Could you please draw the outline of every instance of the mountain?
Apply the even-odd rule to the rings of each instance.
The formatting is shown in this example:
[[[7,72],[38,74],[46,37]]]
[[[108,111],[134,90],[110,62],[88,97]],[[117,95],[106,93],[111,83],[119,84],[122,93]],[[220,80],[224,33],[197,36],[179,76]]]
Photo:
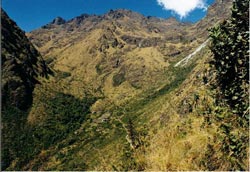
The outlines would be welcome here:
[[[134,170],[138,171],[145,170],[244,170],[248,168],[248,160],[244,152],[249,151],[246,147],[247,131],[240,117],[233,115],[228,105],[220,105],[220,101],[212,86],[215,81],[215,70],[208,64],[213,58],[213,53],[209,50],[208,28],[214,26],[224,20],[230,18],[232,1],[216,0],[214,4],[209,8],[207,16],[197,23],[182,23],[173,18],[163,19],[150,16],[146,17],[140,14],[126,9],[112,10],[103,15],[92,15],[84,14],[67,21],[59,16],[45,26],[26,34],[29,39],[42,55],[49,67],[55,73],[48,80],[38,79],[41,83],[34,86],[32,106],[26,111],[14,111],[19,115],[25,116],[22,120],[15,122],[7,132],[10,136],[4,138],[9,146],[4,152],[5,170],[106,170],[125,171]],[[11,110],[9,114],[14,114]]]
[[[138,13],[123,9],[117,10],[111,10],[106,14],[98,16],[84,14],[68,21],[58,18],[55,19],[50,23],[37,30],[33,31],[27,35],[31,41],[41,53],[51,64],[55,70],[62,72],[70,73],[71,76],[66,78],[67,82],[73,84],[68,84],[70,94],[79,96],[78,90],[74,89],[76,87],[89,90],[95,94],[98,92],[98,96],[103,95],[112,101],[122,102],[136,95],[141,93],[141,90],[147,90],[152,87],[156,88],[162,86],[168,82],[170,78],[165,74],[171,64],[189,54],[205,40],[207,36],[207,28],[229,15],[230,11],[227,6],[231,2],[217,1],[208,11],[208,16],[198,23],[194,24],[188,23],[181,23],[173,18],[165,19],[161,19],[153,17],[146,17]],[[221,13],[214,12],[222,8],[226,4],[225,10]],[[59,19],[64,22],[58,24]]]
[[[26,113],[33,103],[33,91],[36,85],[40,83],[43,78],[48,78],[52,72],[45,62],[40,54],[29,41],[25,34],[16,24],[6,13],[2,8],[1,10],[1,81],[2,104],[1,109],[1,120],[2,138],[1,143],[2,147],[1,162],[1,167],[4,169],[10,165],[10,161],[14,159],[11,152],[16,150],[12,146],[16,147],[16,145],[21,140],[15,139],[17,140],[9,139],[14,137],[19,137],[20,128],[19,128],[22,123],[27,116]]]
[[[208,9],[207,16],[195,24],[193,29],[195,30],[196,36],[199,36],[197,37],[203,36],[207,37],[208,35],[208,33],[206,29],[203,28],[209,28],[214,25],[218,23],[220,21],[222,21],[228,18],[228,17],[231,12],[232,0],[227,1],[223,0],[216,0],[214,4],[211,5]]]
[[[2,100],[3,106],[12,105],[16,106],[21,109],[27,109],[32,102],[32,91],[34,88],[35,84],[39,83],[38,77],[48,77],[48,75],[51,71],[46,65],[40,54],[33,46],[27,38],[22,30],[18,28],[15,22],[10,19],[3,9],[1,11],[1,19],[2,25],[1,29],[2,37],[1,35],[2,47],[1,57],[2,59],[2,85],[1,83],[2,91]]]

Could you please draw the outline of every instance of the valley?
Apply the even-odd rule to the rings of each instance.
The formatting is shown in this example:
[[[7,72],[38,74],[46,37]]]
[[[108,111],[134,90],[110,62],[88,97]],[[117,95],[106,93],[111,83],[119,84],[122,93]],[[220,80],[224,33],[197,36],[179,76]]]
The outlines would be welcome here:
[[[211,65],[214,55],[210,47],[214,44],[208,29],[226,20],[230,20],[231,14],[232,1],[216,0],[214,4],[210,6],[206,17],[196,23],[182,23],[173,18],[165,19],[147,16],[125,9],[111,10],[103,15],[95,15],[83,14],[67,21],[60,17],[36,30],[27,33],[17,30],[18,26],[2,11],[2,58],[6,57],[2,64],[2,91],[8,98],[2,109],[2,136],[4,140],[2,144],[2,170],[47,171],[97,171],[101,170],[108,171],[144,171],[166,170],[170,171],[183,170],[244,170],[249,169],[248,160],[249,149],[247,145],[248,139],[248,121],[245,116],[237,115],[223,100],[218,98],[217,72]],[[28,47],[35,57],[19,52],[12,54],[17,49],[24,49]],[[23,107],[16,106],[19,96],[21,101],[26,97],[30,98]],[[22,73],[18,70],[13,70],[17,64],[26,64]],[[9,32],[5,21],[14,27],[15,32]],[[9,54],[15,57],[17,63],[11,61]],[[22,38],[16,42],[8,44],[9,40],[16,40]],[[29,90],[24,96],[22,88]],[[31,80],[23,80],[27,74]],[[249,108],[243,108],[246,114]],[[30,62],[28,58],[37,60]],[[244,85],[245,91],[248,85]]]

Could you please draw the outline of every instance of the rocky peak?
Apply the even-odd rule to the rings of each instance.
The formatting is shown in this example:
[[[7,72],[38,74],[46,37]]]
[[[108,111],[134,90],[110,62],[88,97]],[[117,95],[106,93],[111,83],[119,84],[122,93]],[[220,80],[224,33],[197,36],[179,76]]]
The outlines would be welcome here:
[[[121,9],[113,10],[111,9],[108,13],[104,14],[103,17],[108,19],[112,18],[110,19],[120,19],[126,16],[132,18],[139,18],[137,17],[141,18],[143,17],[142,15],[136,12],[134,12],[130,10],[125,9]]]
[[[161,18],[152,16],[147,16],[146,19],[153,22],[155,21],[156,22],[163,21],[165,19]]]
[[[75,18],[78,19],[82,19],[82,20],[87,18],[91,15],[87,14],[83,14]]]
[[[124,14],[123,10],[113,10],[111,9],[108,13],[104,15],[104,17],[109,18],[116,19],[123,18],[125,16],[125,12]]]
[[[77,25],[81,24],[84,20],[90,17],[91,15],[86,14],[82,14],[82,15],[76,17],[68,21],[70,23],[71,22],[76,24]]]
[[[65,23],[66,22],[63,18],[59,17],[56,17],[51,23],[51,24],[60,25]]]

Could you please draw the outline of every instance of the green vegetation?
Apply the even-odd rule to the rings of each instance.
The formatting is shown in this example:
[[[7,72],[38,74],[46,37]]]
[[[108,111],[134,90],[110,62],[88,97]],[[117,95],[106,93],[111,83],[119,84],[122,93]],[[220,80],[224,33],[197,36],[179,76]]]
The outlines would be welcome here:
[[[62,71],[57,71],[57,79],[59,80],[67,78],[71,76],[71,73]]]
[[[24,131],[25,123],[25,118],[27,117],[27,113],[18,109],[19,108],[11,107],[3,107],[2,112],[2,122],[3,126],[2,133],[2,147],[1,156],[2,162],[1,167],[2,165],[2,170],[4,170],[8,167],[9,167],[12,161],[18,158],[24,154],[29,154],[30,152],[28,148],[26,151],[29,151],[24,153],[21,149],[25,146],[27,146],[23,143],[30,139],[30,133],[21,133]]]
[[[235,114],[247,116],[245,112],[247,110],[249,103],[249,96],[248,92],[249,86],[249,51],[248,53],[249,47],[249,0],[236,0],[233,4],[232,12],[232,16],[230,20],[225,21],[221,24],[211,29],[210,34],[212,41],[211,49],[214,55],[214,58],[212,62],[216,70],[216,77],[217,83],[219,87],[218,94],[220,98],[223,98],[232,109]]]
[[[84,98],[81,100],[74,98],[73,96],[61,93],[54,93],[54,97],[48,97],[48,95],[44,95],[40,97],[40,102],[35,102],[39,104],[38,106],[44,106],[46,115],[43,118],[43,120],[38,122],[35,126],[30,124],[26,122],[27,117],[27,113],[19,110],[14,107],[5,107],[2,112],[3,116],[2,122],[4,123],[3,135],[4,141],[3,143],[4,147],[2,158],[4,163],[3,168],[10,166],[11,168],[10,162],[14,160],[17,161],[15,165],[15,169],[18,168],[19,169],[33,158],[39,154],[43,150],[45,150],[59,142],[63,140],[80,127],[82,122],[86,119],[86,115],[89,113],[89,109],[91,105],[95,102],[95,98],[89,97]],[[72,139],[71,141],[67,146],[73,143]]]
[[[224,169],[229,170],[247,170],[248,168],[246,163],[248,148],[249,135],[248,131],[249,117],[249,91],[248,93],[249,85],[249,51],[249,0],[237,0],[233,2],[232,15],[230,19],[211,29],[210,32],[210,36],[212,39],[211,49],[214,55],[211,63],[215,70],[216,76],[216,82],[212,84],[216,92],[216,103],[213,109],[215,109],[209,112],[213,114],[208,117],[210,124],[215,123],[218,125],[218,133],[214,140],[218,144],[209,143],[208,148],[206,162],[206,168],[209,170],[215,170],[221,168],[219,163],[224,164]]]
[[[35,129],[39,132],[34,134],[34,139],[37,139],[38,143],[42,141],[42,145],[43,149],[47,149],[50,146],[66,137],[69,133],[74,131],[79,128],[81,124],[84,120],[89,112],[89,107],[95,102],[95,98],[86,98],[79,100],[74,97],[73,96],[61,93],[56,93],[54,97],[47,100],[45,106],[46,119],[43,123],[43,125],[40,125]]]
[[[121,84],[126,80],[125,78],[125,74],[123,73],[119,73],[113,76],[113,86],[115,86],[115,87],[120,85]]]
[[[128,105],[123,108],[122,111],[126,110],[126,113],[133,114],[139,111],[140,111],[140,109],[146,108],[148,104],[155,100],[156,100],[161,97],[170,93],[179,87],[187,77],[195,66],[195,64],[191,64],[191,65],[181,68],[176,68],[172,66],[171,65],[165,73],[168,75],[169,79],[169,83],[168,83],[164,85],[158,90],[150,89],[144,92],[143,92],[142,96],[139,100],[131,101],[128,104]]]
[[[94,67],[96,68],[96,72],[99,74],[101,74],[103,69],[102,70],[101,66],[102,68],[101,63],[99,63]]]
[[[169,82],[171,83],[166,85],[165,86],[155,93],[156,94],[151,97],[157,97],[157,95],[163,95],[172,91],[180,86],[180,85],[187,77],[195,66],[195,64],[191,64],[182,68],[177,69],[177,68],[171,66],[166,73],[174,78],[173,81]]]
[[[47,57],[45,61],[47,65],[51,65],[54,61],[54,58],[52,57],[48,57],[48,59]]]
[[[193,59],[179,67],[173,66],[206,38],[193,38],[193,32],[180,26],[175,20],[173,24],[179,26],[171,28],[172,23],[168,25],[169,31],[163,33],[165,25],[164,20],[141,18],[148,22],[148,26],[155,28],[155,33],[141,26],[141,21],[139,16],[133,17],[133,12],[129,12],[125,22],[120,19],[119,23],[112,19],[112,26],[108,18],[104,20],[100,17],[92,24],[95,16],[75,28],[73,23],[68,22],[74,31],[68,35],[64,30],[64,25],[54,25],[42,32],[38,29],[33,34],[31,39],[42,47],[41,51],[51,58],[47,58],[47,63],[54,67],[55,75],[46,80],[30,73],[39,84],[29,89],[31,98],[30,106],[24,110],[19,108],[13,98],[28,98],[25,94],[25,87],[21,87],[23,81],[21,77],[14,78],[13,82],[7,81],[4,88],[16,88],[14,89],[5,89],[7,95],[16,95],[9,99],[5,98],[6,103],[2,110],[2,170],[66,170],[71,171],[94,170],[115,171],[145,170],[149,171],[212,170],[248,170],[247,143],[249,138],[248,133],[248,81],[247,77],[248,49],[247,11],[248,1],[237,1],[234,4],[232,19],[228,20],[211,30],[211,51],[207,48],[202,49]],[[115,39],[114,45],[103,51],[96,47],[102,46],[98,40],[100,35],[105,35],[105,42],[110,42]],[[12,74],[12,66],[17,63],[10,60],[5,67],[6,78]],[[179,43],[179,36],[184,40],[191,36],[194,40],[188,44]],[[53,37],[48,45],[46,40],[48,34]],[[196,25],[201,26],[208,21],[206,18]],[[199,28],[196,33],[201,35],[204,30]],[[176,52],[178,56],[170,57],[172,51]],[[29,65],[24,67],[25,71],[30,71]],[[127,15],[128,12],[122,10],[118,12]],[[69,40],[73,43],[67,48],[68,44]],[[125,40],[120,40],[125,34]],[[180,35],[174,34],[183,31]],[[211,60],[213,65],[208,65]],[[44,71],[40,67],[38,71]],[[88,54],[90,48],[92,53]]]

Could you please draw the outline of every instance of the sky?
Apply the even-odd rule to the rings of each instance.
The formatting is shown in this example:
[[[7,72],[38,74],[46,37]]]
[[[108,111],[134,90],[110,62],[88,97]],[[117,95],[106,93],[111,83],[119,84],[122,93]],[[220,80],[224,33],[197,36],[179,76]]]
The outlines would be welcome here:
[[[91,14],[95,14],[100,15],[105,13],[112,9],[128,9],[133,11],[138,12],[146,16],[153,16],[163,18],[176,17],[179,21],[188,22],[196,22],[204,17],[206,14],[207,7],[212,4],[215,0],[2,0],[2,7],[7,13],[17,24],[20,28],[27,32],[34,30],[50,22],[55,18],[59,16],[67,20],[71,19],[84,13]]]

